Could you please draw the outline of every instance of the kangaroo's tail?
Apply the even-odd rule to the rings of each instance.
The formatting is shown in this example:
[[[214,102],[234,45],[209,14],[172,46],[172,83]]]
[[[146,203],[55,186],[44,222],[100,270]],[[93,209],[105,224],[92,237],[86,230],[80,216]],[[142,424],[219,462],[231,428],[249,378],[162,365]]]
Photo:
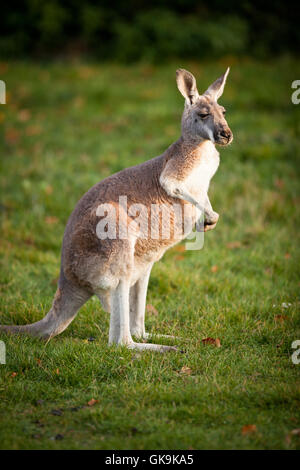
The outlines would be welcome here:
[[[65,282],[57,289],[51,309],[43,319],[34,323],[26,325],[0,325],[0,332],[4,331],[8,333],[25,334],[43,339],[49,339],[59,334],[66,329],[68,325],[72,322],[81,306],[90,298],[91,294],[84,290],[76,288]]]

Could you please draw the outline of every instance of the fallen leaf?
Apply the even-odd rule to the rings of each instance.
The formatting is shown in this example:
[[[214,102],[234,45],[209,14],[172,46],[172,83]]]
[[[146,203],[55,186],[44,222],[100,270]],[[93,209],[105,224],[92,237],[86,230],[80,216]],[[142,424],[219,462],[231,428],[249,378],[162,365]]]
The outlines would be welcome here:
[[[18,114],[18,120],[22,122],[25,122],[29,120],[31,115],[29,111],[30,110],[24,109],[22,110],[20,110]]]
[[[291,257],[290,253],[285,253],[285,255],[284,255],[286,259],[289,259]]]
[[[58,376],[60,373],[59,368],[57,368],[56,371],[55,371]]]
[[[0,65],[0,73],[3,74],[8,70],[8,64],[4,62],[1,62]]]
[[[211,272],[215,273],[216,272],[218,271],[218,266],[217,265],[213,265],[211,268]]]
[[[180,244],[178,245],[176,245],[173,249],[173,251],[180,252],[180,253],[185,252],[185,246]]]
[[[219,338],[214,339],[216,338],[207,337],[207,338],[201,340],[203,344],[208,345],[206,344],[211,344],[216,346],[217,347],[221,347],[221,343]]]
[[[8,128],[5,133],[5,139],[8,144],[14,144],[18,142],[19,140],[19,131],[16,129],[12,128]]]
[[[12,372],[11,377],[13,378],[17,376],[17,373],[16,372]]]
[[[94,404],[98,403],[98,400],[95,400],[93,397],[87,404],[89,405],[87,406],[91,406],[89,407],[96,405]]]
[[[300,428],[298,428],[293,430],[289,433],[292,435],[300,435]]]
[[[252,434],[256,432],[257,432],[257,428],[256,425],[252,424],[247,425],[243,426],[242,431],[242,435],[247,435]]]
[[[285,315],[279,315],[281,314],[275,316],[275,321],[283,323],[284,321],[288,319],[289,318]]]
[[[158,311],[157,310],[153,305],[149,304],[147,304],[146,307],[146,311],[150,314],[156,316],[158,315]]]
[[[232,249],[240,248],[242,245],[240,241],[233,241],[226,244],[227,248]]]
[[[46,194],[49,195],[53,193],[53,188],[52,186],[48,184],[45,188],[45,190],[44,188]]]
[[[291,443],[291,441],[292,436],[300,436],[300,428],[296,428],[298,429],[295,429],[291,431],[286,435],[285,439],[288,445],[289,444]]]
[[[179,373],[181,374],[190,375],[191,375],[192,371],[192,369],[191,368],[187,366],[183,366],[180,371]]]
[[[52,225],[57,223],[59,219],[57,217],[53,216],[48,216],[46,217],[45,218],[45,223],[49,225]]]

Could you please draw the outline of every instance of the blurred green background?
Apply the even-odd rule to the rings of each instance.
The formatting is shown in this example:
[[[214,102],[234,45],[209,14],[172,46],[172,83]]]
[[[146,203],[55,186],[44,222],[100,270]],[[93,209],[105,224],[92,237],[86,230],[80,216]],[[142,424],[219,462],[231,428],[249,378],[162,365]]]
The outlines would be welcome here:
[[[182,57],[190,59],[198,59],[219,57],[225,54],[244,54],[265,57],[288,51],[294,53],[299,52],[299,7],[278,0],[256,1],[212,0],[208,1],[190,0],[141,1],[133,0],[112,2],[107,0],[99,1],[88,0],[83,2],[76,0],[61,2],[57,0],[28,0],[20,2],[14,0],[1,5],[1,28],[0,53],[2,57],[31,56],[40,57],[82,54],[108,60],[127,61],[145,60],[161,62],[174,57]]]

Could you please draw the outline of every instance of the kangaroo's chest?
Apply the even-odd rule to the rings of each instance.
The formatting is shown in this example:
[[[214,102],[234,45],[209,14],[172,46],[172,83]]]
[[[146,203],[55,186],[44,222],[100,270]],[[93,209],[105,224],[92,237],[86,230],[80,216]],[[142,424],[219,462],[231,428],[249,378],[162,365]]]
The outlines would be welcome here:
[[[209,186],[211,180],[218,168],[219,164],[219,154],[214,148],[213,151],[208,154],[203,156],[195,165],[187,176],[185,181],[185,185],[188,190],[196,197],[201,194],[207,193]]]

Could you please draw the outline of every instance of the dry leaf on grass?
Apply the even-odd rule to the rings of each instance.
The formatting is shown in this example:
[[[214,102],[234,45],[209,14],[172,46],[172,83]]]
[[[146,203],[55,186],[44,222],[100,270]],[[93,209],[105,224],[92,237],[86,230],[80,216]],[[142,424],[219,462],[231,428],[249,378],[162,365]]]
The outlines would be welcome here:
[[[281,314],[275,316],[275,321],[283,323],[281,322],[283,322],[289,318],[285,315],[279,315]]]
[[[97,400],[93,398],[90,400],[89,400],[87,404],[89,405],[87,406],[91,406],[89,407],[96,405],[94,404],[98,403],[98,400]]]
[[[180,261],[185,259],[184,256],[180,255],[177,255],[173,258],[176,260]]]
[[[176,245],[173,249],[173,251],[178,252],[185,252],[185,250],[186,250],[184,245]]]
[[[26,109],[23,109],[18,112],[18,116],[17,116],[19,121],[24,122],[28,121],[29,120],[31,116],[30,111]]]
[[[208,337],[206,338],[201,340],[203,344],[207,345],[208,344],[215,345],[217,347],[221,347],[221,343],[219,338],[214,338]]]
[[[218,271],[218,266],[217,265],[213,265],[211,268],[211,272],[215,273],[216,272]]]
[[[288,445],[289,444],[291,443],[291,438],[294,436],[300,436],[300,428],[298,428],[293,430],[288,433],[285,439]]]
[[[240,241],[233,241],[226,244],[227,248],[232,249],[240,248],[242,245]]]
[[[243,426],[242,431],[242,435],[247,435],[252,434],[256,432],[257,432],[257,428],[256,425],[252,424],[247,425]]]
[[[8,128],[5,133],[5,139],[8,144],[14,144],[18,142],[19,140],[20,134],[18,130],[14,128]]]
[[[52,186],[48,184],[45,188],[44,190],[47,195],[49,195],[53,193],[53,188]]]
[[[46,217],[45,218],[45,223],[49,225],[52,225],[57,223],[59,219],[57,217],[53,216],[48,216]]]
[[[148,313],[152,315],[156,316],[158,315],[158,311],[157,310],[153,305],[149,304],[147,304],[146,307],[147,314]]]
[[[181,374],[190,375],[191,375],[192,371],[192,369],[191,368],[187,366],[183,366],[180,371],[179,373]]]

